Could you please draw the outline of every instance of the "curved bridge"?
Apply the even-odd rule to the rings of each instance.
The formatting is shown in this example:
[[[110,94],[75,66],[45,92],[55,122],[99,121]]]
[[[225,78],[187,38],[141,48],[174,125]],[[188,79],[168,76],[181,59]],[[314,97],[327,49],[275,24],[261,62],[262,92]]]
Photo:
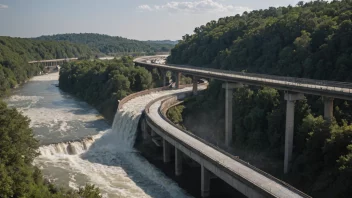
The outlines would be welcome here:
[[[225,145],[230,146],[232,142],[232,104],[233,90],[247,85],[262,86],[268,86],[285,92],[285,99],[287,102],[286,118],[285,143],[284,171],[286,174],[290,169],[292,157],[293,144],[294,122],[294,109],[295,101],[304,99],[304,94],[318,95],[323,97],[324,105],[324,117],[329,123],[333,118],[333,99],[336,98],[348,100],[352,100],[352,83],[318,80],[288,77],[260,74],[236,72],[225,70],[213,69],[189,66],[188,65],[154,64],[164,57],[158,56],[149,56],[147,57],[141,57],[134,60],[135,64],[140,66],[152,68],[158,68],[163,73],[170,71],[176,73],[176,88],[179,87],[179,82],[181,77],[181,73],[193,76],[193,93],[197,94],[197,81],[200,77],[220,80],[224,82],[223,87],[226,91],[225,98]]]
[[[182,155],[185,155],[197,162],[201,165],[201,194],[203,198],[209,196],[210,188],[210,179],[216,177],[220,178],[243,194],[248,197],[283,197],[287,198],[296,197],[310,197],[305,194],[285,183],[264,172],[257,169],[221,150],[215,147],[203,140],[191,134],[176,127],[166,118],[165,114],[166,110],[176,102],[188,96],[192,95],[192,91],[175,94],[171,96],[165,96],[152,101],[145,107],[145,120],[142,120],[142,130],[144,138],[159,136],[162,138],[163,146],[163,158],[165,163],[171,162],[171,144],[174,148],[175,156],[175,171],[176,175],[182,174]],[[150,128],[146,127],[146,123]]]

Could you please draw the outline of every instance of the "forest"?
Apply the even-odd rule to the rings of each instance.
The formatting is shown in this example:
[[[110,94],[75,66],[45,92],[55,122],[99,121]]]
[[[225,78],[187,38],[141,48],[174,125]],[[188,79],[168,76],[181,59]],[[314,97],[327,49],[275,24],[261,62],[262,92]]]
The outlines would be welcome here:
[[[16,38],[6,37],[0,37],[0,97],[1,97],[9,93],[10,88],[13,88],[29,79],[31,77],[38,74],[44,68],[41,68],[37,65],[28,64],[29,61],[36,60],[77,57],[90,55],[94,52],[86,46],[78,44],[74,44],[67,42],[40,41],[36,41],[31,39]]]
[[[92,61],[88,61],[84,60],[75,62],[71,62],[64,64],[60,70],[59,85],[60,89],[72,94],[94,106],[110,121],[113,119],[118,105],[118,101],[130,94],[136,92],[151,88],[160,85],[154,83],[161,83],[161,78],[156,70],[149,71],[142,67],[134,66],[133,57],[125,56],[121,58],[108,61],[102,61],[98,60]]]
[[[307,3],[300,2],[294,6],[281,7],[262,10],[256,10],[231,17],[222,18],[217,21],[212,21],[200,27],[195,28],[194,34],[184,36],[171,52],[167,62],[177,64],[185,64],[197,66],[229,70],[287,76],[352,82],[352,1],[344,0],[328,2],[320,1],[315,1]],[[296,102],[295,113],[294,152],[291,172],[287,175],[282,175],[282,166],[276,170],[271,170],[271,174],[285,180],[314,197],[349,197],[352,193],[351,189],[352,181],[352,113],[351,102],[334,99],[334,120],[330,123],[323,119],[323,97],[305,95],[307,99]],[[284,152],[285,122],[286,103],[283,98],[284,92],[266,87],[249,87],[238,89],[234,92],[233,107],[233,139],[232,150],[244,150],[246,155],[260,153],[273,161],[282,161]],[[216,128],[223,129],[224,111],[224,92],[221,88],[221,82],[213,80],[204,94],[187,100],[184,104],[171,110],[168,114],[174,122],[188,129],[198,129],[194,126],[206,124],[209,130]],[[202,134],[198,130],[198,135],[203,136],[211,141],[215,139],[216,134]]]
[[[157,52],[169,52],[174,46],[176,42],[168,41],[141,41],[129,39],[117,36],[110,36],[101,34],[87,33],[82,33],[78,34],[60,34],[48,36],[42,36],[34,39],[39,40],[62,41],[68,41],[74,43],[84,44],[89,46],[93,50],[98,51],[104,54],[114,55],[117,54],[124,54],[139,53],[143,52],[147,54],[153,54]]]

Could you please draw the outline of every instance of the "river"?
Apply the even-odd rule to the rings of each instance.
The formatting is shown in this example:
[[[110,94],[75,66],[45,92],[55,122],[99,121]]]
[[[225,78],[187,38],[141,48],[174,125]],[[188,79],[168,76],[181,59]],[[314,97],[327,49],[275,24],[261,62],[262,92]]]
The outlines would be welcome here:
[[[123,110],[117,112],[111,128],[94,108],[64,92],[60,91],[58,87],[58,73],[51,74],[35,77],[19,88],[13,91],[13,95],[5,100],[9,106],[16,108],[31,119],[30,126],[33,130],[36,138],[40,141],[41,147],[39,148],[41,155],[35,159],[34,163],[43,171],[44,176],[58,185],[76,189],[88,182],[99,187],[104,197],[155,197],[159,198],[170,197],[190,197],[185,191],[142,157],[138,153],[133,147],[136,136],[137,125],[142,111],[147,103],[155,98],[184,90],[173,90],[156,93],[134,99],[128,102]]]

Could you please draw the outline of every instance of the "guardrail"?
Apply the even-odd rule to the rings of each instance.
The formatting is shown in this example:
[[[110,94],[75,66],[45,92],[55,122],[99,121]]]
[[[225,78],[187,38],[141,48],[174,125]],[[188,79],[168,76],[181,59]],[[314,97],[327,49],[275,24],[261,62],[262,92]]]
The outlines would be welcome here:
[[[167,118],[166,114],[169,109],[173,107],[182,103],[184,102],[177,99],[179,94],[175,94],[171,96],[168,96],[162,99],[159,109],[159,113],[161,117],[171,125],[176,128],[190,136],[225,155],[230,158],[255,171],[264,176],[282,185],[287,188],[303,197],[311,198],[310,197],[310,196],[297,189],[285,182],[269,174],[242,160],[237,156],[234,156],[217,146],[205,140],[182,128],[175,125],[172,121]],[[146,108],[146,110],[148,106],[148,112],[151,105],[155,103],[156,101],[160,101],[161,99],[161,98],[155,100],[155,102],[152,101],[150,105],[148,104]],[[171,104],[167,104],[169,100],[173,100],[175,103]],[[254,185],[258,185],[256,183],[252,182]],[[221,164],[223,164],[219,161],[216,161]],[[189,96],[191,92],[188,92]],[[226,167],[224,164],[222,166]],[[215,161],[217,160],[212,159]],[[239,174],[241,173],[236,173]]]
[[[125,97],[121,100],[119,102],[118,107],[117,111],[118,110],[122,109],[123,105],[130,100],[140,96],[143,96],[151,93],[156,92],[167,90],[170,90],[173,89],[169,87],[172,85],[170,85],[166,86],[157,88],[149,89],[142,91],[131,94]],[[189,84],[185,85],[180,85],[179,88],[180,89],[187,87],[189,87],[193,86],[192,84]]]
[[[121,100],[120,100],[118,104],[118,109],[116,110],[118,110],[122,109],[123,105],[130,100],[135,98],[141,96],[149,94],[153,92],[156,92],[165,90],[170,89],[169,86],[164,86],[164,87],[149,89],[142,91],[131,94],[125,97]]]

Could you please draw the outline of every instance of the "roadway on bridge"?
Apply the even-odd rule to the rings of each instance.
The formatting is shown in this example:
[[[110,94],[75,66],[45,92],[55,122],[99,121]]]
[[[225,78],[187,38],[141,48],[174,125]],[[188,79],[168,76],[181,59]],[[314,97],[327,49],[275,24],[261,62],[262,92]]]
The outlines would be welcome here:
[[[156,67],[167,70],[176,71],[183,73],[201,77],[218,79],[227,82],[237,82],[245,84],[262,86],[260,85],[266,85],[270,87],[276,88],[280,90],[290,91],[294,91],[307,94],[320,95],[339,98],[343,99],[352,100],[352,83],[339,82],[308,79],[279,76],[259,74],[236,72],[226,70],[212,69],[199,67],[195,67],[186,65],[170,65],[156,64],[148,62],[149,60],[154,59],[160,59],[160,56],[150,56],[148,57],[141,57],[134,60],[136,64],[147,66]]]
[[[269,192],[275,197],[286,197],[284,198],[302,197],[302,196],[279,183],[265,176],[233,159],[211,147],[194,138],[175,127],[162,118],[159,112],[159,107],[160,109],[162,98],[150,106],[148,116],[149,114],[150,119],[165,131],[185,144],[190,146],[194,149],[212,159],[215,161],[219,162],[220,165],[224,167],[248,181],[261,188],[265,191]]]

